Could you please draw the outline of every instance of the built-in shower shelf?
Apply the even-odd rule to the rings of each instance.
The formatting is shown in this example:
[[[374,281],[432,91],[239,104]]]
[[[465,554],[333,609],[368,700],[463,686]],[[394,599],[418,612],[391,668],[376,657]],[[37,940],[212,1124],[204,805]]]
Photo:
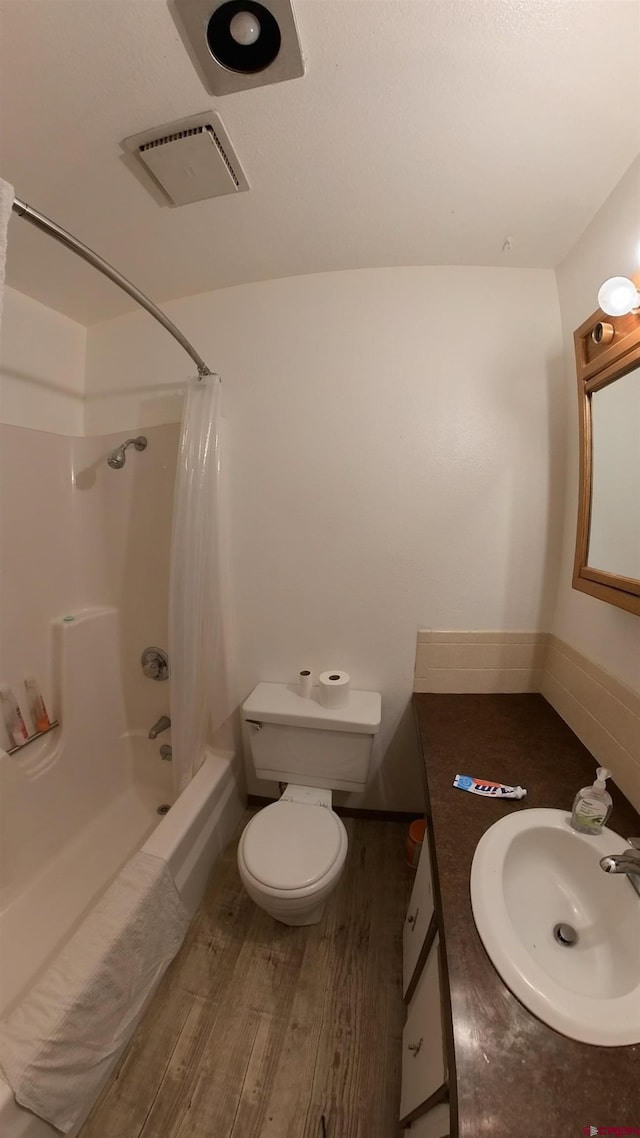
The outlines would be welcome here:
[[[8,755],[12,755],[22,751],[31,743],[41,738],[60,726],[59,720],[54,720],[47,729],[35,733],[28,737],[23,744],[11,748],[6,752]]]

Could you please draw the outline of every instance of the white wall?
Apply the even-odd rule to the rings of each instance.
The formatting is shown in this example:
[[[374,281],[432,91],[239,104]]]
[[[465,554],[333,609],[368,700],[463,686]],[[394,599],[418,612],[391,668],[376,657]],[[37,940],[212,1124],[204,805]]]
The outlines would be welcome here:
[[[416,628],[550,630],[637,691],[640,687],[638,618],[571,589],[577,491],[577,424],[572,331],[593,310],[598,286],[607,275],[636,272],[640,259],[640,164],[638,160],[556,272],[565,347],[562,356],[554,275],[545,271],[445,268],[364,270],[274,281],[185,298],[165,306],[208,361],[222,373],[231,500],[230,573],[233,582],[239,699],[261,678],[287,680],[301,667],[347,666],[357,685],[382,689],[385,713],[374,778],[366,805],[414,807],[418,783],[408,711]],[[193,370],[182,350],[143,312],[86,329],[13,290],[6,289],[2,349],[2,422],[56,434],[99,436],[86,442],[89,467],[104,454],[109,434],[178,421],[185,375]],[[54,500],[82,453],[61,452],[33,463],[18,431],[5,452],[5,485],[14,503],[5,514],[8,533],[16,532],[16,575],[27,551],[19,519],[38,515],[40,498],[52,526],[39,522],[41,557],[60,561],[56,537],[67,515],[74,533],[81,514],[65,501],[54,519]],[[61,565],[55,609],[111,593],[105,582],[90,589],[77,564],[69,575]],[[5,606],[9,633],[21,606],[30,607],[34,635],[52,608],[27,571],[14,606]],[[118,495],[114,482],[103,504],[111,537],[117,540]],[[30,488],[23,501],[13,491],[22,452]],[[43,478],[43,467],[59,470],[58,483]],[[98,554],[84,542],[85,562]]]
[[[59,434],[82,435],[84,428],[84,388],[86,329],[80,324],[13,289],[6,287],[4,293],[2,325],[0,340],[0,422]]]
[[[578,425],[576,385],[572,333],[597,307],[597,294],[600,284],[612,275],[632,275],[640,268],[640,158],[638,158],[604,204],[571,252],[557,269],[557,277],[565,352],[565,383],[568,412],[566,420],[567,483],[565,517],[560,567],[557,604],[552,629],[556,635],[634,689],[640,692],[640,622],[638,617],[571,588],[574,552],[578,488]]]
[[[548,271],[442,268],[409,268],[345,272],[266,282],[182,299],[165,307],[203,355],[223,376],[230,470],[230,574],[235,597],[233,618],[239,699],[260,679],[287,681],[301,668],[346,667],[356,686],[383,692],[383,724],[372,782],[363,804],[398,809],[420,807],[420,779],[409,709],[417,628],[547,629],[557,561],[563,407],[559,405],[561,344],[554,274]],[[98,433],[177,417],[176,385],[190,370],[186,356],[142,313],[90,328],[87,358],[87,430]]]

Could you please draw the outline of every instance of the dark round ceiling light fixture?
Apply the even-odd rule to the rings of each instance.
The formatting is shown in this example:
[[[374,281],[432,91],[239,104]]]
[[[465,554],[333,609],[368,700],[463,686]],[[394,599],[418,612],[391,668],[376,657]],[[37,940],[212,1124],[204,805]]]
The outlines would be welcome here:
[[[223,67],[241,74],[252,74],[262,71],[273,63],[280,50],[282,39],[278,23],[270,11],[255,0],[227,0],[212,13],[207,26],[207,42],[212,55]]]
[[[302,77],[305,70],[296,24],[292,0],[172,0],[170,8],[191,59],[197,69],[208,92],[216,96],[224,95]]]

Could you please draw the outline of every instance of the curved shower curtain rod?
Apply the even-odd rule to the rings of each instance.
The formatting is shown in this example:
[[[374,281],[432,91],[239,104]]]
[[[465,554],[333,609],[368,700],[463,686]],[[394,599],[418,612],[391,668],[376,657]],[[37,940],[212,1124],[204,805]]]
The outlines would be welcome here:
[[[150,299],[99,255],[68,232],[46,217],[16,197],[11,208],[18,216],[27,220],[37,228],[48,234],[81,257],[108,278],[150,313],[177,341],[197,365],[198,375],[200,379],[213,374],[206,364],[183,334],[169,318]]]

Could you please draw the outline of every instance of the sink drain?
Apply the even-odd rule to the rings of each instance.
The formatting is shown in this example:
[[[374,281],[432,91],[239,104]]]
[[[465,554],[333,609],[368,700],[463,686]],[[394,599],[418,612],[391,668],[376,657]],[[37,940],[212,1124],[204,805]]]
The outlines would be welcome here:
[[[572,947],[578,942],[578,935],[576,931],[571,925],[562,922],[555,925],[553,932],[555,940],[561,945],[565,947]]]
[[[157,807],[157,813],[160,815],[165,815],[169,812],[170,808],[170,804],[163,804]]]

